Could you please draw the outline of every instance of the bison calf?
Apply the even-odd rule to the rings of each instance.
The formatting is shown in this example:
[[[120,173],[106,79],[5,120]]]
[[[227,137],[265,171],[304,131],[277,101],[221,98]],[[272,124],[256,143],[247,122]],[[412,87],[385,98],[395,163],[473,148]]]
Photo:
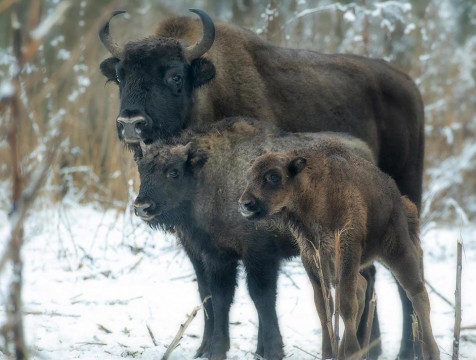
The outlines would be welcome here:
[[[341,259],[340,284],[341,294],[340,299],[341,313],[345,326],[343,340],[339,350],[341,358],[347,358],[361,349],[355,333],[362,313],[366,281],[359,273],[359,269],[376,258],[387,266],[405,290],[418,316],[423,334],[423,345],[424,359],[439,360],[439,350],[433,336],[430,321],[430,304],[424,284],[421,258],[422,254],[418,234],[418,216],[416,208],[412,202],[401,195],[394,181],[372,164],[337,144],[326,144],[322,143],[312,149],[264,154],[257,159],[247,173],[247,186],[239,201],[242,215],[249,219],[259,219],[272,216],[291,230],[299,246],[303,263],[314,288],[316,307],[323,326],[323,358],[331,358],[331,346],[326,329],[325,303],[322,295],[318,269],[315,262],[316,250],[320,251],[326,287],[335,280],[335,232],[340,231],[340,253]]]
[[[278,271],[281,260],[300,254],[290,231],[271,230],[266,224],[253,224],[240,215],[237,202],[245,184],[244,175],[252,160],[267,151],[286,150],[321,142],[338,143],[369,159],[374,157],[364,142],[349,136],[326,133],[300,134],[284,133],[271,124],[249,119],[236,118],[226,120],[198,129],[186,130],[178,137],[149,145],[143,149],[144,155],[138,162],[140,177],[140,191],[135,203],[136,214],[152,226],[166,228],[174,227],[196,271],[199,290],[202,299],[211,293],[212,297],[206,306],[209,317],[205,322],[204,342],[196,354],[214,359],[224,359],[229,346],[228,325],[228,315],[236,283],[236,271],[238,260],[242,260],[246,272],[249,291],[258,313],[259,321],[257,353],[268,360],[278,360],[283,358],[282,342],[275,309]]]

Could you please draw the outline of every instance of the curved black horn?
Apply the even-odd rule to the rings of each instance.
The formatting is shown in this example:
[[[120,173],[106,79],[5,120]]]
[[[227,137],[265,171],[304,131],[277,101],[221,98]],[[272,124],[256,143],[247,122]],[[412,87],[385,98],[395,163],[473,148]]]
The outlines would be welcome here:
[[[215,37],[215,26],[211,18],[205,11],[198,9],[190,9],[188,10],[200,16],[203,26],[203,36],[200,41],[195,44],[184,49],[184,54],[187,60],[191,61],[201,56],[210,49],[214,41]]]
[[[122,54],[122,49],[115,43],[110,34],[109,29],[109,23],[114,16],[127,12],[122,10],[115,10],[111,15],[104,25],[100,28],[99,33],[99,39],[110,53],[116,58],[120,58]]]

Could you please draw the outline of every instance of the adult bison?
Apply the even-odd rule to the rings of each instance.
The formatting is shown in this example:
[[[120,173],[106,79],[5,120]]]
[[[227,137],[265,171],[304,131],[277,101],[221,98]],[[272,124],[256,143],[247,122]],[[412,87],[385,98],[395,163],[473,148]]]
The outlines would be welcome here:
[[[101,71],[108,79],[118,84],[120,93],[120,111],[117,121],[118,137],[134,150],[136,157],[141,157],[139,140],[149,143],[157,139],[170,137],[191,125],[217,121],[225,117],[240,115],[258,118],[275,124],[284,130],[314,132],[325,130],[349,133],[366,141],[376,156],[380,168],[394,178],[402,194],[406,195],[420,208],[421,202],[424,141],[424,121],[423,106],[418,89],[410,78],[384,61],[352,55],[337,54],[329,55],[311,51],[290,49],[273,46],[247,30],[225,23],[214,24],[210,17],[202,10],[191,10],[200,16],[202,22],[184,17],[170,18],[160,23],[155,35],[138,41],[128,42],[122,49],[113,41],[109,31],[109,19],[100,30],[100,39],[113,56],[103,61],[100,66]],[[399,288],[403,306],[404,320],[400,359],[413,359],[413,348],[411,330],[412,307],[403,290]],[[123,13],[117,10],[111,17]]]

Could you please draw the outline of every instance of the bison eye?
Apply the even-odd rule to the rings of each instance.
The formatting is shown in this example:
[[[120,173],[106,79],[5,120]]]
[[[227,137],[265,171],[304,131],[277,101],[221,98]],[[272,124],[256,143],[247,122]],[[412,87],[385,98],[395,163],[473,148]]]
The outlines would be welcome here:
[[[265,180],[269,183],[273,184],[277,184],[280,183],[281,179],[281,176],[279,174],[275,173],[270,173],[265,176]]]
[[[178,84],[181,83],[182,80],[182,76],[178,74],[175,74],[172,78],[172,80]]]
[[[179,171],[176,169],[171,169],[173,170],[169,171],[168,176],[172,178],[178,178],[179,174]]]

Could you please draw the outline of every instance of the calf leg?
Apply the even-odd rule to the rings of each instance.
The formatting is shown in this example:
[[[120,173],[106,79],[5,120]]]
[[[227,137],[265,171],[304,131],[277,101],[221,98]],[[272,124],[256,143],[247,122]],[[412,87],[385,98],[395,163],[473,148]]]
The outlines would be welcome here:
[[[308,251],[302,251],[301,255],[304,266],[312,285],[314,294],[314,301],[321,325],[322,337],[322,359],[329,359],[333,358],[332,348],[332,344],[327,324],[327,317],[325,301],[321,286],[326,286],[327,292],[329,295],[329,304],[331,313],[333,313],[333,302],[329,284],[321,284],[318,270],[315,265],[314,259],[315,253],[314,249],[309,248]]]
[[[439,349],[433,336],[430,320],[430,305],[428,295],[424,285],[421,269],[421,262],[419,245],[412,242],[405,228],[399,227],[394,227],[395,237],[390,237],[391,246],[387,247],[393,251],[384,255],[383,259],[392,272],[395,277],[405,290],[408,297],[412,303],[414,309],[419,319],[419,323],[423,338],[422,344],[424,360],[439,360],[440,356]]]
[[[257,254],[250,251],[243,260],[247,273],[247,279],[249,292],[257,310],[259,318],[258,345],[257,353],[268,360],[280,360],[284,357],[282,337],[280,333],[276,311],[276,302],[277,282],[279,266],[279,260],[278,255],[269,248]]]
[[[373,296],[374,291],[375,287],[375,276],[376,270],[374,264],[361,270],[360,274],[364,277],[367,283],[367,287],[365,297],[365,305],[358,328],[357,333],[358,340],[361,347],[363,346],[364,339],[366,334],[368,317],[370,309],[369,304]],[[380,335],[380,330],[379,325],[377,308],[375,308],[370,337],[370,343],[374,342],[375,340],[379,341],[369,351],[369,360],[376,360],[382,352],[381,346]]]
[[[345,359],[351,356],[360,350],[360,345],[357,338],[357,325],[363,310],[365,298],[366,281],[359,273],[361,254],[360,244],[352,245],[351,240],[347,241],[341,238],[341,255],[342,267],[340,279],[340,301],[341,315],[343,319],[345,328],[343,337],[339,351],[339,358]]]
[[[209,360],[224,360],[226,357],[226,353],[229,349],[230,345],[229,332],[229,311],[233,298],[236,285],[237,260],[233,258],[217,256],[217,259],[209,256],[204,263],[208,282],[212,299],[212,303],[214,318],[212,338],[209,343],[209,352],[208,356]]]

